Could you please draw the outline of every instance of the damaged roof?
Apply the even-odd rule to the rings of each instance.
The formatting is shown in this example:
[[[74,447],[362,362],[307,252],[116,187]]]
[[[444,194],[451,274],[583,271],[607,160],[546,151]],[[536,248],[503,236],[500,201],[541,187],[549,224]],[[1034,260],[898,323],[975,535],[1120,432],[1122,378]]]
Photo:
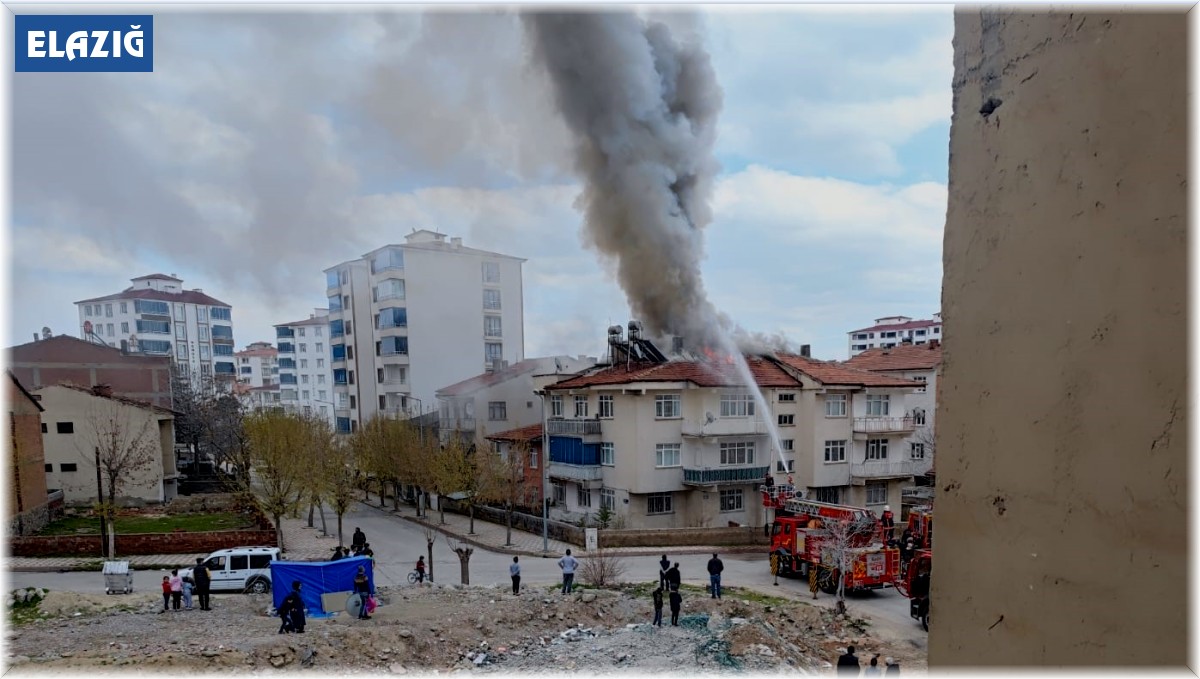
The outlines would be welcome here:
[[[940,343],[930,343],[919,345],[903,345],[887,348],[875,348],[864,351],[846,361],[845,365],[864,370],[875,371],[903,371],[936,369],[942,363],[942,348]]]
[[[564,390],[585,388],[594,386],[624,384],[639,382],[678,382],[685,381],[704,387],[741,386],[745,383],[732,363],[719,361],[678,360],[655,364],[637,364],[630,366],[607,366],[548,386],[547,390]],[[799,387],[801,383],[770,359],[758,356],[746,356],[747,364],[757,384],[761,387]]]
[[[925,385],[915,381],[888,376],[852,367],[833,361],[823,361],[792,354],[781,354],[776,359],[782,363],[816,381],[828,386],[887,387],[911,387],[918,388]]]

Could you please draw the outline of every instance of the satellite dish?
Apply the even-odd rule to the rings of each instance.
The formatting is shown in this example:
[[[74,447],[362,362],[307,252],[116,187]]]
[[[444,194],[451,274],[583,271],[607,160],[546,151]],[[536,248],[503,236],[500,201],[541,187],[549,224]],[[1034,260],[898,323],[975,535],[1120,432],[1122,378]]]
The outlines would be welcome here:
[[[712,424],[715,420],[715,416],[710,412],[706,412],[705,415],[706,420],[706,424]]]
[[[42,327],[42,333],[43,339],[47,339],[51,338],[52,334],[51,329],[47,326]]]
[[[360,612],[362,605],[362,600],[359,594],[355,593],[349,596],[346,602],[345,611],[353,618],[357,618]]]
[[[555,361],[556,373],[561,373],[563,370],[563,368],[561,360],[555,357]]]

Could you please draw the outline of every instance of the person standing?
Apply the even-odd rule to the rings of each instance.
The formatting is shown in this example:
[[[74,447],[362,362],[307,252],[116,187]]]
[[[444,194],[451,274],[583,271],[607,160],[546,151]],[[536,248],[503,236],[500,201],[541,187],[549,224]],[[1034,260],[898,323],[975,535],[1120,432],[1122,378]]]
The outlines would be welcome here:
[[[303,600],[300,595],[301,585],[300,581],[293,581],[292,586],[293,590],[284,599],[278,611],[281,618],[280,634],[288,632],[304,633],[305,621]]]
[[[425,567],[424,556],[419,556],[415,566],[415,570],[417,574],[417,584],[423,583],[425,576]]]
[[[668,559],[666,554],[663,554],[659,563],[660,569],[660,587],[666,588],[668,584],[666,578],[666,574],[670,567],[671,563]]]
[[[868,677],[874,677],[881,676],[882,672],[878,666],[879,655],[877,654],[870,659],[868,667],[863,672],[863,676]]]
[[[859,660],[855,654],[855,646],[847,646],[847,652],[838,658],[837,667],[837,675],[841,676],[858,677],[860,670]]]
[[[337,546],[334,550],[331,561],[337,561],[343,559],[345,555],[341,546]]]
[[[663,589],[661,585],[653,591],[652,596],[654,611],[654,617],[652,625],[661,627],[662,623],[663,607],[664,603],[663,596]]]
[[[669,590],[674,591],[678,591],[681,585],[681,575],[679,569],[679,564],[677,561],[671,568],[667,570],[665,577]]]
[[[678,589],[672,589],[669,596],[670,606],[671,612],[672,626],[678,626],[678,621],[681,608],[681,596]]]
[[[169,576],[164,575],[162,580],[163,608],[163,612],[170,610],[171,588]]]
[[[894,533],[895,527],[893,514],[890,509],[890,505],[885,505],[881,518],[881,522],[885,535],[886,541],[890,541],[894,540]]]
[[[354,592],[360,596],[360,608],[358,618],[362,620],[370,619],[368,611],[368,599],[370,595],[370,584],[364,567],[360,566],[354,580]]]
[[[360,528],[356,527],[352,539],[352,546],[360,549],[366,545],[367,541],[364,533]]]
[[[510,576],[512,581],[513,593],[515,595],[519,595],[519,589],[521,577],[521,572],[518,555],[513,557],[513,562],[510,566]]]
[[[171,571],[171,576],[169,580],[171,592],[172,604],[172,609],[176,611],[181,610],[182,592],[182,579],[179,575],[177,569]]]
[[[708,563],[707,568],[710,578],[710,586],[711,598],[717,599],[721,599],[721,575],[723,571],[723,563],[715,552]]]
[[[563,575],[563,585],[562,594],[566,595],[572,593],[574,574],[579,562],[573,557],[570,549],[567,549],[564,557],[558,563]]]
[[[190,577],[185,577],[182,581],[182,592],[185,610],[193,610],[193,599],[192,595],[194,587],[194,580]]]
[[[202,558],[196,558],[196,565],[193,569],[192,577],[195,579],[195,588],[198,598],[198,602],[200,610],[205,611],[211,610],[210,605],[210,591],[211,581],[209,571]]]

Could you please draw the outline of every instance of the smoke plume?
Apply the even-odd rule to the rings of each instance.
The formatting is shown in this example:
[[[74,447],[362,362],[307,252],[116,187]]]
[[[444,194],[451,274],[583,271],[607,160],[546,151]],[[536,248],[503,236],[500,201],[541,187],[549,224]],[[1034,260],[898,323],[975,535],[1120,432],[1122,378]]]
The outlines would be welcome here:
[[[536,13],[523,16],[535,58],[545,69],[553,86],[558,108],[574,138],[574,164],[585,185],[577,205],[584,211],[586,240],[615,264],[619,283],[628,298],[632,312],[654,336],[682,335],[689,346],[726,344],[722,323],[706,294],[699,266],[703,256],[703,229],[711,222],[710,198],[718,165],[712,151],[723,97],[708,56],[697,40],[678,40],[664,23],[648,22],[630,13]]]

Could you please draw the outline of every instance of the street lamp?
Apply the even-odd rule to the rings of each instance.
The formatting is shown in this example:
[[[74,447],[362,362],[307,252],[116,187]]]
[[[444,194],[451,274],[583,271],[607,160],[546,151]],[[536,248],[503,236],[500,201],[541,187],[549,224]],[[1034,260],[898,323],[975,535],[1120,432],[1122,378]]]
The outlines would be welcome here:
[[[549,450],[550,441],[548,431],[545,403],[546,393],[544,389],[536,392],[540,399],[541,405],[541,417],[543,429],[542,440],[541,471],[542,469],[541,499],[543,519],[543,555],[548,554],[548,503],[547,492],[548,478]]]

